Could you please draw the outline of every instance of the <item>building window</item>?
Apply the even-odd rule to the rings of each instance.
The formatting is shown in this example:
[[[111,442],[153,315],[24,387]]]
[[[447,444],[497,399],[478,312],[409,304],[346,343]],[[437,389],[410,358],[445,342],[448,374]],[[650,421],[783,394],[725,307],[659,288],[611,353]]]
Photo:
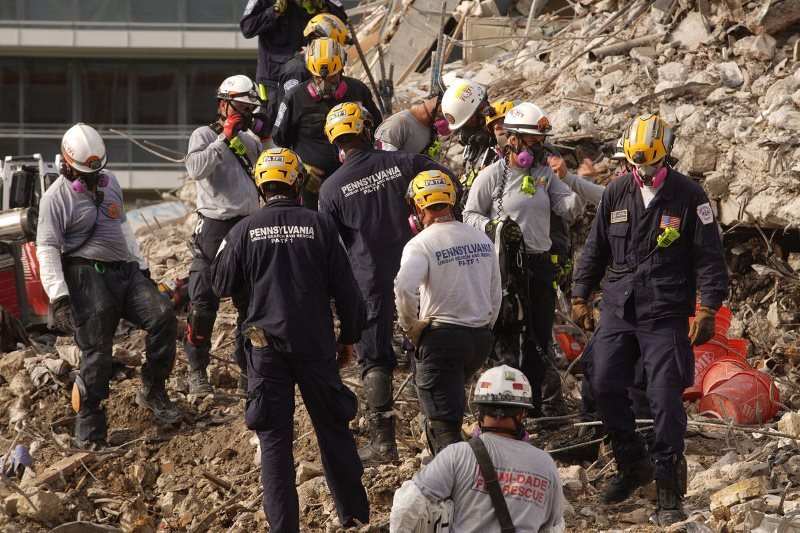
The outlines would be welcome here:
[[[177,124],[177,110],[178,104],[177,91],[178,74],[174,65],[141,63],[131,69],[133,78],[133,93],[132,103],[133,109],[132,124],[171,125]]]
[[[132,0],[130,3],[130,21],[138,23],[175,23],[179,22],[179,1],[175,0]],[[220,3],[227,3],[223,0],[220,0]]]
[[[81,120],[91,124],[127,124],[129,120],[128,104],[129,98],[129,83],[128,66],[119,64],[87,62],[81,66],[79,76],[80,80],[82,105]]]
[[[73,2],[69,0],[24,0],[22,4],[24,12],[24,19],[29,20],[75,20],[75,14],[73,11]]]
[[[41,124],[68,123],[72,122],[72,85],[70,80],[69,65],[66,61],[54,60],[34,61],[28,60],[24,63],[23,70],[25,76],[24,83],[24,98],[26,103],[24,107],[23,122]]]
[[[11,123],[15,124],[20,122],[20,112],[21,108],[20,91],[20,61],[16,59],[4,59],[0,61],[0,123]]]
[[[78,0],[77,5],[78,10],[77,15],[77,20],[81,22],[126,22],[128,19],[128,0]]]

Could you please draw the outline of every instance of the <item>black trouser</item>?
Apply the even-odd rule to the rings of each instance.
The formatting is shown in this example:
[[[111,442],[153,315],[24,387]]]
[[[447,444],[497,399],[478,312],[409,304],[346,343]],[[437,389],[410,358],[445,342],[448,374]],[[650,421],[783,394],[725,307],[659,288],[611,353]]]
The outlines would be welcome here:
[[[356,414],[358,402],[354,393],[343,384],[333,357],[310,360],[298,359],[289,354],[274,351],[269,348],[252,348],[248,356],[248,396],[245,412],[246,425],[257,432],[261,449],[261,474],[264,492],[263,505],[271,530],[278,532],[299,532],[299,506],[295,483],[295,471],[292,451],[295,410],[295,383],[298,386],[315,431],[327,484],[336,507],[340,522],[344,527],[354,526],[356,519],[363,523],[369,522],[369,504],[361,479],[363,467],[358,455],[355,440],[348,426]]]
[[[362,370],[362,379],[373,367],[381,367],[392,371],[397,365],[397,358],[392,344],[393,336],[393,321],[395,310],[393,290],[390,286],[382,295],[370,297],[365,299],[367,311],[367,323],[356,346],[357,360]]]
[[[637,419],[652,419],[653,415],[647,397],[646,389],[647,387],[647,379],[644,370],[644,366],[641,357],[636,362],[634,370],[634,380],[633,384],[627,388],[628,394],[632,404],[633,411]],[[580,418],[583,421],[596,421],[600,419],[597,410],[596,402],[592,393],[585,372],[582,377],[581,386],[581,398],[579,406]]]
[[[113,337],[120,319],[123,318],[146,330],[146,360],[141,370],[143,382],[157,383],[168,378],[175,360],[177,319],[169,303],[142,274],[136,262],[94,263],[87,260],[66,258],[64,262],[65,279],[70,293],[70,301],[75,322],[74,342],[83,352],[79,375],[85,391],[77,417],[75,436],[82,440],[106,440],[105,416],[99,403],[109,397],[109,383],[112,371],[112,355]]]
[[[416,366],[415,382],[420,402],[420,410],[428,420],[450,423],[459,428],[464,417],[465,399],[465,384],[481,367],[487,359],[492,349],[493,337],[488,327],[480,328],[471,328],[449,324],[432,324],[423,334],[419,347],[415,354]]]
[[[524,292],[527,300],[524,311],[525,321],[525,330],[522,334],[522,344],[520,349],[520,335],[518,331],[498,331],[495,351],[501,363],[519,368],[530,382],[532,390],[534,414],[541,415],[543,399],[543,386],[551,361],[542,357],[550,349],[555,312],[555,290],[553,286],[554,272],[549,252],[540,254],[525,254],[525,267],[528,281],[518,280],[519,290]],[[561,379],[551,379],[547,394],[548,398],[560,398]],[[554,376],[558,375],[553,367]]]
[[[192,309],[211,314],[212,320],[215,320],[220,300],[213,292],[211,280],[211,264],[223,239],[234,225],[244,217],[237,217],[227,220],[218,220],[198,214],[198,218],[193,239],[195,251],[189,274],[189,293]],[[243,337],[240,328],[246,316],[249,303],[247,294],[243,291],[232,296],[233,303],[237,310],[237,325],[234,342],[233,358],[243,373],[247,371]],[[188,334],[184,343],[190,370],[205,370],[210,361],[211,335],[213,327],[209,327],[207,332],[203,332],[207,337],[207,341],[191,343]]]

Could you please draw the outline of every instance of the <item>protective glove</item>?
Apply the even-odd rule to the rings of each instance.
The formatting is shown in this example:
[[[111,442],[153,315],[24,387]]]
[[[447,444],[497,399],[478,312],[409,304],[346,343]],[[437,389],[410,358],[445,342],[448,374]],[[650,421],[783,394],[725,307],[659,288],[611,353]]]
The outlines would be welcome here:
[[[510,218],[506,218],[504,221],[502,236],[507,243],[511,244],[521,242],[523,235],[520,226]],[[500,222],[497,220],[490,220],[485,227],[485,232],[494,242],[497,227]]]
[[[572,320],[585,330],[590,331],[594,330],[594,320],[592,312],[586,299],[582,297],[573,297],[571,300],[572,313],[571,311]]]
[[[413,325],[407,330],[405,332],[407,336],[413,345],[418,348],[422,334],[427,327],[431,324],[432,320],[433,319],[429,318],[424,319],[415,321]]]
[[[341,369],[348,365],[351,360],[353,355],[354,349],[352,344],[336,344],[336,358],[337,368]]]
[[[692,346],[696,346],[704,344],[711,340],[715,334],[715,317],[717,311],[701,305],[690,326],[689,336]]]
[[[308,15],[314,15],[318,13],[325,5],[324,0],[292,0],[296,5],[304,10]]]
[[[273,7],[274,11],[274,13],[278,16],[280,16],[284,14],[287,6],[287,0],[275,0]]]
[[[601,174],[601,171],[597,170],[594,165],[593,161],[589,158],[584,158],[580,164],[577,170],[577,174],[581,176],[590,177],[595,177]]]
[[[237,134],[241,129],[243,121],[242,116],[237,113],[230,115],[224,120],[223,126],[223,134],[228,140],[232,140]]]
[[[567,173],[567,167],[565,162],[563,158],[558,156],[552,156],[548,158],[548,162],[550,166],[553,171],[559,178],[563,180]]]
[[[322,182],[322,177],[324,177],[324,171],[311,165],[304,164],[306,175],[304,185],[307,191],[315,194],[319,192]]]
[[[56,299],[53,303],[53,315],[55,326],[61,331],[66,334],[70,334],[74,332],[75,325],[70,302],[68,296],[63,296]]]

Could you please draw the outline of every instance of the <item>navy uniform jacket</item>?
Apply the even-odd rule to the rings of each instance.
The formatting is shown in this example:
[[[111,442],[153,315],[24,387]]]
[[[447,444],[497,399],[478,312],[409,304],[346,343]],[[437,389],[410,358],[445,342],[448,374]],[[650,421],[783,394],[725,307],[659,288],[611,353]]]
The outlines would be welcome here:
[[[269,80],[277,81],[282,65],[307,44],[302,32],[313,15],[308,14],[291,0],[288,1],[283,15],[275,18],[274,7],[274,0],[249,0],[240,23],[242,34],[248,39],[258,36],[259,53],[256,80],[259,83],[265,83]],[[328,12],[347,22],[347,16],[339,0],[326,0]]]
[[[296,86],[311,79],[311,73],[307,70],[303,53],[295,56],[283,65],[280,71],[278,82],[278,88],[277,93],[279,102],[283,102],[287,93]]]
[[[303,359],[318,359],[334,356],[335,344],[330,299],[334,299],[341,326],[337,343],[352,344],[359,340],[366,320],[365,305],[355,281],[348,257],[333,220],[329,217],[301,207],[296,200],[274,199],[260,210],[239,222],[224,239],[212,266],[212,281],[214,292],[220,297],[229,296],[243,289],[248,290],[249,302],[247,317],[241,327],[244,334],[252,324],[264,329],[275,349]]]
[[[401,151],[381,151],[370,147],[350,153],[341,167],[322,184],[319,196],[319,211],[331,215],[336,222],[352,261],[355,276],[366,298],[378,297],[393,290],[393,281],[399,269],[402,252],[405,245],[413,236],[408,221],[410,210],[405,198],[409,182],[419,173],[425,170],[439,170],[453,177],[451,172],[424,155]]]
[[[700,186],[675,170],[669,169],[668,176],[646,210],[641,195],[632,173],[613,180],[605,190],[584,249],[576,275],[573,296],[588,298],[605,274],[603,290],[603,310],[623,318],[626,304],[631,298],[635,307],[635,318],[640,321],[669,317],[688,317],[695,313],[696,286],[701,293],[701,305],[714,309],[719,308],[728,291],[728,278],[722,244],[708,198]],[[680,237],[667,248],[660,248],[632,272],[614,273],[606,268],[625,270],[647,256],[656,245],[657,236],[663,232],[666,225],[679,230]]]
[[[291,149],[299,155],[304,163],[322,169],[327,177],[339,168],[340,163],[337,149],[328,141],[324,128],[328,112],[336,105],[343,102],[354,102],[363,105],[372,115],[376,129],[381,121],[381,115],[374,102],[371,93],[364,83],[356,79],[343,76],[342,80],[347,84],[347,90],[342,98],[314,101],[309,90],[309,85],[313,86],[313,80],[302,83],[288,92],[279,108],[273,132],[273,139],[276,145]]]

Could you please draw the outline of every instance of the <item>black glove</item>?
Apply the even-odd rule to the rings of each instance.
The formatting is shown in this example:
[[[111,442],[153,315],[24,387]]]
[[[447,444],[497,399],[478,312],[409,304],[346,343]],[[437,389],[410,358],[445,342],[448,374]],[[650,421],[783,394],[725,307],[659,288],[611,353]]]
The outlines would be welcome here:
[[[70,302],[68,296],[63,296],[58,298],[52,303],[53,309],[53,317],[55,326],[64,333],[69,334],[73,333],[75,325]]]
[[[506,218],[503,222],[502,236],[506,243],[517,243],[521,241],[523,236],[520,226],[516,222],[509,218]],[[485,232],[494,242],[495,240],[496,232],[499,221],[497,220],[490,220],[485,227]]]

